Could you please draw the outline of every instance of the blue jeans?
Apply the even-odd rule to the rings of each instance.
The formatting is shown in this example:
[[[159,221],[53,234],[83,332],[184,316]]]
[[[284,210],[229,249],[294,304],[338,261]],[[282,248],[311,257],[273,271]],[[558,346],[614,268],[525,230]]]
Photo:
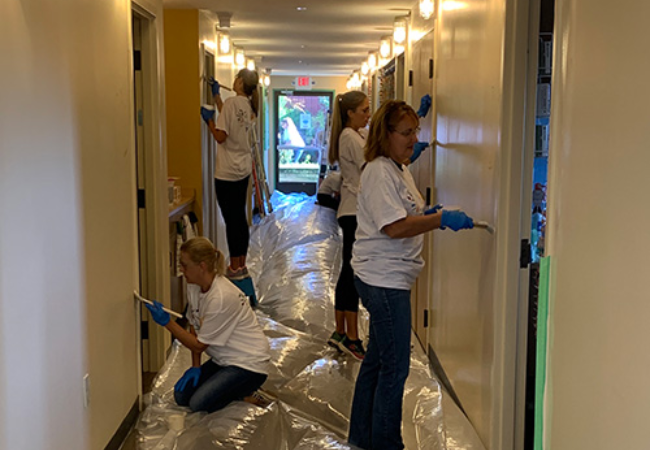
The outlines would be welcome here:
[[[370,333],[368,347],[356,383],[350,422],[349,442],[363,449],[370,450],[391,450],[404,448],[401,433],[402,407],[404,385],[409,372],[411,328],[410,291],[384,288],[368,285],[355,276],[355,283],[363,304],[370,313]]]
[[[266,380],[267,375],[254,372],[235,366],[222,367],[210,360],[201,366],[201,373],[196,387],[189,382],[183,391],[174,390],[174,398],[179,406],[189,406],[192,411],[205,411],[210,413],[223,408],[232,401],[241,399],[257,390]]]

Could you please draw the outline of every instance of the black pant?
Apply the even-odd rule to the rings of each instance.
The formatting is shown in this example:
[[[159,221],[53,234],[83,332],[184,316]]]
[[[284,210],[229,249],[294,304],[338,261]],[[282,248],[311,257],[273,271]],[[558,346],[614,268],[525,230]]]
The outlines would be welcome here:
[[[238,257],[247,255],[249,240],[249,228],[246,213],[246,198],[248,187],[249,175],[243,179],[236,181],[230,181],[215,179],[215,185],[216,195],[226,227],[226,233],[230,257]]]
[[[352,252],[357,224],[356,216],[342,216],[337,220],[343,232],[343,244],[342,267],[335,293],[335,309],[341,311],[358,312],[359,302],[359,296],[354,283],[354,273],[351,266]]]
[[[320,193],[318,194],[317,195],[317,200],[319,205],[330,208],[336,210],[337,210],[340,203],[340,200],[328,194],[324,194]]]

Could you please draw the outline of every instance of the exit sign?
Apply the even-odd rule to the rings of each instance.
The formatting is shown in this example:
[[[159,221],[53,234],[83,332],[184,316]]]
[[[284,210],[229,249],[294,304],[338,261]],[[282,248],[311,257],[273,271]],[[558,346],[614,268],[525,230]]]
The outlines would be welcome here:
[[[312,86],[312,82],[311,77],[307,76],[300,76],[296,77],[295,82],[296,89],[301,90],[311,90]]]

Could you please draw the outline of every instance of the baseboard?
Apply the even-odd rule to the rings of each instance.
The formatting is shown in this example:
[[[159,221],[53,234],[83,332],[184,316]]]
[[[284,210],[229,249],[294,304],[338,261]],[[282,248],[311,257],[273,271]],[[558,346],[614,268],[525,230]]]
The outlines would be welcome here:
[[[463,413],[467,418],[467,415],[458,396],[457,395],[438,358],[433,348],[429,344],[427,351],[427,355],[432,369],[437,378],[441,382],[442,386],[448,393]]]
[[[139,400],[137,397],[130,410],[107,445],[104,450],[119,450],[137,420],[139,413]]]

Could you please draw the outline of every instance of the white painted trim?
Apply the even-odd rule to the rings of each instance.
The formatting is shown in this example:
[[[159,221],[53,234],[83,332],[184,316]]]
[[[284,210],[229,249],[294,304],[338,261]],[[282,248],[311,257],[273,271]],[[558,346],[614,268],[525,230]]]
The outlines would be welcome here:
[[[495,310],[494,325],[495,332],[494,349],[492,408],[491,414],[493,427],[492,439],[487,448],[507,450],[518,448],[514,445],[515,427],[516,371],[519,287],[519,241],[522,211],[522,168],[523,162],[526,79],[528,62],[528,35],[529,5],[527,0],[517,0],[505,3],[502,85],[501,152],[500,157],[499,191],[497,225],[497,246],[494,297],[502,308]]]
[[[145,136],[144,141],[146,209],[147,219],[147,241],[149,267],[147,284],[149,288],[148,292],[140,293],[150,298],[154,298],[168,306],[170,302],[169,253],[169,235],[167,181],[167,156],[165,136],[164,97],[164,75],[162,63],[162,25],[153,10],[153,6],[143,0],[132,2],[132,10],[142,18],[142,54],[144,110],[148,113],[144,115]],[[151,370],[158,370],[164,363],[167,349],[171,343],[170,335],[155,323],[150,323],[149,332],[149,361]],[[138,370],[141,371],[141,364],[138,360]]]

